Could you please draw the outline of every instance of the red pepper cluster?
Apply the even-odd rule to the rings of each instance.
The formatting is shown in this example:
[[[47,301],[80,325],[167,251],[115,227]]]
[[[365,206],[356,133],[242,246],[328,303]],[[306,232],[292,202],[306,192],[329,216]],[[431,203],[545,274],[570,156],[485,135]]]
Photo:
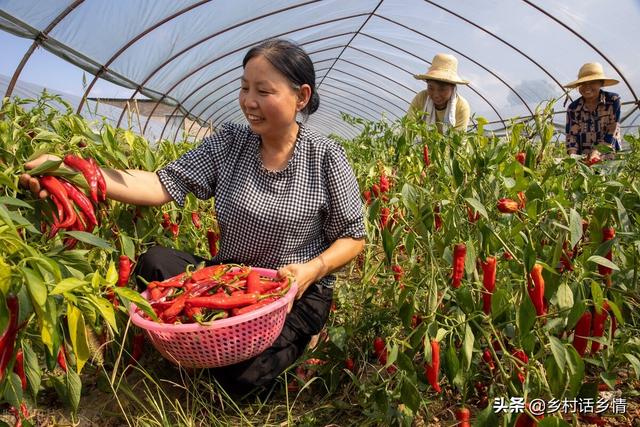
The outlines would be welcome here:
[[[291,283],[290,278],[274,279],[263,277],[255,270],[242,266],[221,264],[203,268],[192,272],[187,272],[161,282],[153,281],[148,284],[148,298],[152,308],[163,323],[181,323],[206,322],[247,313],[274,302],[281,297],[289,290]]]
[[[52,212],[52,224],[48,237],[53,238],[60,229],[75,231],[81,231],[92,232],[98,224],[98,220],[95,209],[99,203],[106,201],[106,184],[101,171],[94,159],[90,158],[86,159],[70,154],[64,157],[63,161],[69,168],[82,173],[89,187],[89,197],[72,183],[62,178],[47,175],[39,177],[42,186],[50,195],[55,208]],[[70,249],[77,245],[77,240],[69,237],[65,239],[65,246]]]
[[[0,384],[4,380],[7,367],[12,358],[14,351],[16,337],[20,329],[20,325],[18,323],[19,305],[18,298],[12,294],[6,297],[6,303],[9,313],[9,321],[6,328],[0,337]],[[21,381],[25,381],[21,377]]]

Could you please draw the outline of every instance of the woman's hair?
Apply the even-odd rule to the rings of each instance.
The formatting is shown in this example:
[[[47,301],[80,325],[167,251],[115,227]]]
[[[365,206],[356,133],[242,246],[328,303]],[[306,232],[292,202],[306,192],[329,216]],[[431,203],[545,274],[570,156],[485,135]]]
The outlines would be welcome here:
[[[297,89],[304,84],[310,85],[311,90],[311,95],[308,103],[300,112],[306,117],[313,113],[318,109],[320,101],[316,90],[315,79],[315,71],[313,63],[307,53],[299,46],[293,42],[281,39],[272,39],[263,42],[248,51],[243,60],[243,68],[245,68],[247,63],[252,59],[259,56],[263,56],[281,73],[289,80],[294,88]]]

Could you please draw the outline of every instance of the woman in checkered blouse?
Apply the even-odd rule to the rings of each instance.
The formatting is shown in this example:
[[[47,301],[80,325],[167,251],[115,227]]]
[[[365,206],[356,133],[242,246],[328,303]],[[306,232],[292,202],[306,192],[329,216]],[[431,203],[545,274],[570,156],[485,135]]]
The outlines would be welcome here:
[[[249,125],[225,124],[199,146],[157,172],[103,170],[107,184],[108,198],[137,205],[158,206],[173,200],[182,205],[188,192],[202,199],[215,198],[217,217],[221,232],[220,253],[209,263],[232,262],[275,269],[282,275],[293,275],[298,283],[299,292],[281,334],[272,347],[253,359],[228,367],[210,370],[214,377],[232,394],[241,395],[261,386],[268,386],[303,353],[312,336],[318,334],[328,317],[332,299],[333,272],[352,260],[364,247],[363,211],[356,179],[340,144],[311,131],[295,119],[299,113],[306,117],[317,110],[320,101],[315,87],[315,72],[309,56],[297,45],[284,40],[271,40],[252,48],[244,57],[239,102]],[[154,247],[139,257],[135,272],[147,280],[162,280],[182,272],[187,265],[203,261],[199,257],[168,248]],[[24,174],[20,182],[43,197],[47,196],[36,179]],[[26,165],[30,169],[53,157],[44,156]]]

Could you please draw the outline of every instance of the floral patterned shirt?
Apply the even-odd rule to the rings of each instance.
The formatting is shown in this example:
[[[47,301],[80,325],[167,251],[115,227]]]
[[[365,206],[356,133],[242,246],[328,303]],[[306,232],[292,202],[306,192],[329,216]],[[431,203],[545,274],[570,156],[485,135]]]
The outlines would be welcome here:
[[[610,145],[614,150],[620,150],[620,98],[618,94],[600,90],[600,99],[594,111],[585,108],[583,97],[579,98],[570,104],[567,111],[566,132],[566,150],[576,149],[578,154],[589,154],[594,147],[600,144]]]

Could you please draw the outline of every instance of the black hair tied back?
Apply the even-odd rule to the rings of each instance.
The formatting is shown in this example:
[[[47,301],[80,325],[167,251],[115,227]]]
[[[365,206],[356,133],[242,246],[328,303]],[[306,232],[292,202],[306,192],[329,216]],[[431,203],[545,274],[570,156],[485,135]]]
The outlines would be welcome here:
[[[308,104],[300,111],[305,118],[312,114],[318,109],[320,102],[319,96],[316,90],[314,65],[307,53],[298,45],[291,41],[280,39],[273,39],[262,42],[248,51],[243,60],[243,68],[245,68],[247,63],[256,56],[263,56],[297,88],[305,84],[311,86],[311,94]]]

